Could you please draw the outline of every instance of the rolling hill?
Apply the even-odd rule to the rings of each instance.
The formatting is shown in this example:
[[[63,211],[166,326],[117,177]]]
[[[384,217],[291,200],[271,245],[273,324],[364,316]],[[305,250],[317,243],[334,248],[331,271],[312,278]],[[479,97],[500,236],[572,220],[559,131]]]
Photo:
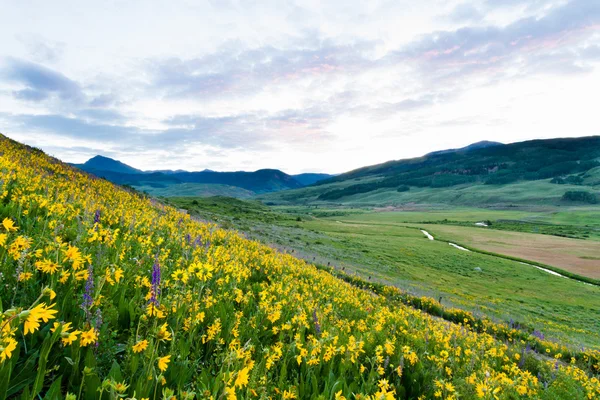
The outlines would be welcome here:
[[[417,158],[389,162],[362,168],[320,181],[309,187],[260,197],[267,201],[289,203],[325,202],[373,205],[393,205],[411,203],[477,205],[494,204],[556,204],[569,200],[562,198],[567,191],[584,192],[590,193],[590,200],[597,194],[600,183],[597,170],[600,165],[600,136],[582,138],[538,140],[502,145],[494,142],[481,142],[462,149],[436,152]]]
[[[239,171],[235,172],[218,172],[206,169],[202,171],[192,172],[181,170],[169,170],[143,171],[127,165],[117,160],[101,156],[96,156],[82,164],[70,164],[87,172],[106,179],[114,183],[131,186],[157,196],[179,196],[188,195],[201,196],[224,195],[246,198],[256,194],[299,188],[330,177],[332,175],[312,173],[291,176],[277,169],[263,169],[252,172]]]

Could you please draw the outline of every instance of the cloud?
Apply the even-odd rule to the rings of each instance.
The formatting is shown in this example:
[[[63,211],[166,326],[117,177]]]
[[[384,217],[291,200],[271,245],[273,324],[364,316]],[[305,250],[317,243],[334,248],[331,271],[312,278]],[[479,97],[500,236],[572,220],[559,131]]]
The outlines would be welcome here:
[[[48,98],[51,96],[56,96],[64,101],[81,101],[84,97],[83,93],[78,83],[68,78],[60,73],[41,65],[13,58],[8,58],[5,63],[5,67],[0,72],[4,79],[21,85],[22,89],[16,90],[13,95],[20,99],[34,101],[40,101]]]
[[[40,35],[30,34],[18,34],[15,38],[25,46],[30,56],[35,60],[42,63],[55,63],[62,58],[66,45],[62,42],[55,42],[43,39]]]
[[[197,58],[185,59],[175,58],[154,60],[147,64],[152,88],[164,91],[168,97],[222,97],[255,94],[267,85],[274,85],[302,79],[352,73],[368,67],[371,63],[366,54],[373,49],[374,42],[362,42],[346,45],[338,45],[328,41],[322,41],[314,47],[278,48],[270,46],[249,49],[240,47],[234,43],[227,44],[220,51]],[[311,43],[310,37],[304,44]]]
[[[467,22],[477,22],[481,20],[484,16],[482,12],[476,7],[470,3],[463,3],[458,5],[451,11],[447,17],[449,20],[460,23]]]
[[[430,80],[449,80],[464,79],[470,75],[482,73],[492,76],[509,66],[515,65],[521,69],[536,63],[536,72],[545,68],[557,72],[573,70],[574,59],[544,58],[549,54],[574,46],[600,29],[600,2],[581,0],[575,0],[563,6],[554,8],[540,18],[530,17],[520,19],[504,27],[491,26],[477,27],[465,27],[452,31],[441,31],[426,35],[389,56],[391,62],[408,62],[418,65],[421,76],[428,76]],[[563,68],[559,68],[557,63],[562,64]]]

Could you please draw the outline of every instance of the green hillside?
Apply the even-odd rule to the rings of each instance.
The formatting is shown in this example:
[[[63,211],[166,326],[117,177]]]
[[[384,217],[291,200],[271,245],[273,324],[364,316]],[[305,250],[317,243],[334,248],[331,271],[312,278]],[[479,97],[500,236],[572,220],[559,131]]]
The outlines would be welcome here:
[[[302,189],[272,194],[261,198],[268,202],[297,204],[324,202],[334,204],[350,204],[371,206],[384,205],[398,205],[414,203],[431,205],[444,204],[471,206],[551,205],[555,206],[594,203],[600,189],[600,136],[587,138],[540,140],[480,148],[434,153],[419,158],[389,162],[352,171],[317,183]],[[576,192],[579,194],[564,196],[568,192]]]

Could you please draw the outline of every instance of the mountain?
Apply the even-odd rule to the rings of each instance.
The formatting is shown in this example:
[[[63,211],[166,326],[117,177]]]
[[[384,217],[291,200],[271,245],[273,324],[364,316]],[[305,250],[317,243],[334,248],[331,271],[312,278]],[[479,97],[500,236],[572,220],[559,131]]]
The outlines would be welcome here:
[[[104,171],[117,173],[130,174],[139,174],[144,172],[123,163],[117,160],[99,155],[98,155],[86,161],[84,164],[71,164],[87,172],[100,171]]]
[[[481,141],[469,145],[465,147],[457,149],[450,149],[431,152],[426,155],[431,155],[444,154],[454,152],[462,152],[484,148],[503,145],[503,143],[491,141]]]
[[[322,180],[330,178],[334,176],[334,175],[327,174],[321,173],[304,173],[302,174],[292,175],[293,178],[300,183],[305,186],[311,185]]]
[[[566,189],[581,189],[597,191],[594,186],[599,184],[596,171],[600,164],[600,136],[593,137],[539,140],[508,144],[501,144],[493,142],[479,142],[461,149],[431,153],[417,158],[398,160],[361,168],[317,182],[312,186],[302,189],[265,197],[268,201],[303,202],[324,201],[341,203],[390,204],[417,202],[434,202],[476,205],[478,201],[482,203],[508,203],[521,200],[514,193],[500,193],[498,188],[504,185],[517,185],[523,182],[539,181],[545,185],[531,184],[519,186],[519,192],[527,202],[538,203],[547,201],[560,202]]]
[[[196,172],[191,172],[180,170],[142,171],[129,166],[117,160],[101,156],[96,156],[82,164],[72,164],[72,165],[97,176],[118,184],[131,186],[140,190],[145,190],[152,194],[171,196],[178,196],[184,193],[200,193],[204,190],[208,193],[239,193],[243,197],[248,197],[248,193],[257,194],[289,189],[301,188],[305,185],[284,172],[274,169],[263,169],[252,172],[217,172],[207,169]],[[190,184],[199,184],[190,188]],[[207,185],[220,185],[217,187],[212,187]],[[233,188],[244,189],[237,191]],[[180,187],[184,183],[186,187]]]

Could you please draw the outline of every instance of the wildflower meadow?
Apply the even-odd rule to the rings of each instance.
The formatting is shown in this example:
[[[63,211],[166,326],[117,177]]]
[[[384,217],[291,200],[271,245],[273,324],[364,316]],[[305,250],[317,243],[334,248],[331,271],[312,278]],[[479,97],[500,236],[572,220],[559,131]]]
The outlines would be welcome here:
[[[594,399],[600,397],[598,352],[574,349],[501,324],[475,318],[467,312],[444,308],[433,299],[411,297],[394,288],[369,284],[356,278],[320,268],[212,224],[197,222],[185,213],[75,169],[34,149],[0,136],[0,398],[43,399],[338,399]]]

